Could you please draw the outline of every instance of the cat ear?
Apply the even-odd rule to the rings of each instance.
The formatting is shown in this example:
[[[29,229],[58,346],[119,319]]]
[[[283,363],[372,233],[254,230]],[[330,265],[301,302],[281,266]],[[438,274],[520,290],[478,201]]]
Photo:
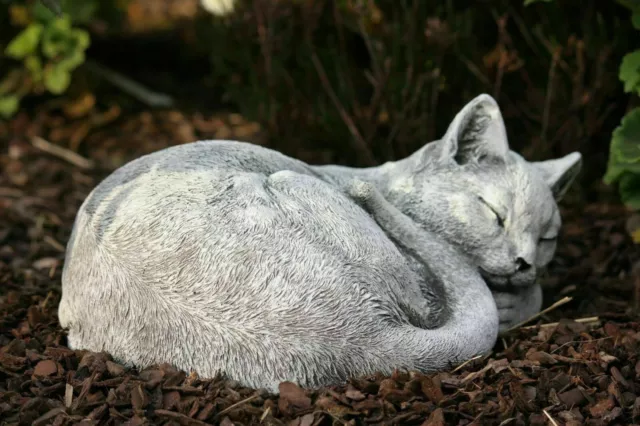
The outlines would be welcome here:
[[[569,189],[582,168],[582,155],[578,152],[574,152],[560,158],[551,160],[536,162],[531,162],[534,166],[542,175],[544,179],[550,187],[554,196],[557,201],[561,200]]]
[[[494,98],[486,94],[481,94],[469,102],[455,117],[442,140],[443,147],[441,160],[445,162],[453,161],[460,165],[472,162],[478,162],[488,157],[505,160],[508,155],[509,149],[506,131],[500,108]]]

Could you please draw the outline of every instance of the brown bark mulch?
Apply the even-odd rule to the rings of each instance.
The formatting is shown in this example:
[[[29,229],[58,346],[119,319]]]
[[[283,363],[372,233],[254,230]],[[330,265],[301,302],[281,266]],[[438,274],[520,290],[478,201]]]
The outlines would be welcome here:
[[[260,128],[235,116],[188,116],[175,111],[146,113],[124,118],[117,109],[86,112],[78,105],[65,117],[44,111],[28,118],[24,113],[7,123],[0,123],[0,392],[0,425],[134,425],[155,424],[178,425],[330,425],[402,424],[411,425],[640,425],[640,323],[636,314],[638,251],[626,230],[629,214],[621,206],[603,203],[563,208],[564,227],[558,253],[545,282],[546,306],[569,295],[573,300],[499,340],[491,356],[473,361],[453,371],[430,375],[398,372],[392,376],[355,379],[345,386],[307,392],[288,382],[281,385],[279,397],[220,380],[204,380],[165,365],[138,371],[119,366],[108,355],[69,350],[56,316],[65,246],[77,208],[96,183],[112,169],[134,157],[168,145],[208,137],[231,137],[263,143]],[[32,146],[32,136],[42,136],[46,142],[83,153],[93,163],[85,163],[64,153],[46,152],[48,145]]]

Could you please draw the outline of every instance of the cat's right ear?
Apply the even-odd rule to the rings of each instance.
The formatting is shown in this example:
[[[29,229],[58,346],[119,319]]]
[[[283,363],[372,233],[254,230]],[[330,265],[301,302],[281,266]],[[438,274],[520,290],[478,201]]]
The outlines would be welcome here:
[[[553,194],[556,201],[560,201],[564,196],[573,183],[580,172],[582,167],[582,155],[578,152],[574,152],[559,158],[550,160],[535,162],[531,163],[540,173],[549,186]]]
[[[473,162],[479,162],[488,158],[506,160],[509,152],[509,147],[503,118],[498,105],[494,98],[487,94],[481,94],[466,104],[453,120],[441,142],[442,146],[440,161],[446,164],[456,164],[461,165]]]

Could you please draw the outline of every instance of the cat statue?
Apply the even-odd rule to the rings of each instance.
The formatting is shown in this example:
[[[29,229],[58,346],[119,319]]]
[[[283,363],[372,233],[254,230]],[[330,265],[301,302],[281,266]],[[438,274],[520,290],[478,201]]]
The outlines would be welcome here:
[[[402,369],[429,372],[445,369],[491,350],[500,331],[541,308],[541,291],[535,276],[553,257],[561,220],[556,203],[574,180],[582,162],[579,152],[545,162],[528,162],[509,149],[503,120],[497,103],[489,95],[480,95],[467,104],[456,116],[442,139],[430,143],[405,159],[369,168],[313,166],[260,146],[234,141],[200,141],[168,148],[133,160],[108,176],[89,195],[80,208],[69,240],[63,274],[59,319],[71,348],[107,352],[125,365],[141,367],[164,362],[207,378],[221,375],[247,386],[278,392],[278,384],[287,380],[309,388],[344,383],[348,378]]]

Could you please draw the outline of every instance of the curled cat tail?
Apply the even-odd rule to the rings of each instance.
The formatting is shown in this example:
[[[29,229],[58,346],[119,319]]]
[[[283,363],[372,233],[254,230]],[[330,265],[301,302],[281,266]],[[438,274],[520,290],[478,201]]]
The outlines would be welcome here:
[[[417,255],[432,273],[428,279],[441,281],[438,283],[428,283],[429,287],[438,284],[443,286],[448,304],[447,315],[437,328],[427,329],[405,324],[390,329],[388,337],[391,347],[407,348],[403,351],[397,351],[398,356],[403,358],[397,360],[398,365],[424,372],[443,370],[491,350],[496,342],[499,326],[498,312],[491,292],[479,273],[465,257],[435,234],[422,229],[408,217],[387,201],[373,185],[359,181],[352,185],[349,191],[351,196],[366,209],[390,237],[400,242]]]

